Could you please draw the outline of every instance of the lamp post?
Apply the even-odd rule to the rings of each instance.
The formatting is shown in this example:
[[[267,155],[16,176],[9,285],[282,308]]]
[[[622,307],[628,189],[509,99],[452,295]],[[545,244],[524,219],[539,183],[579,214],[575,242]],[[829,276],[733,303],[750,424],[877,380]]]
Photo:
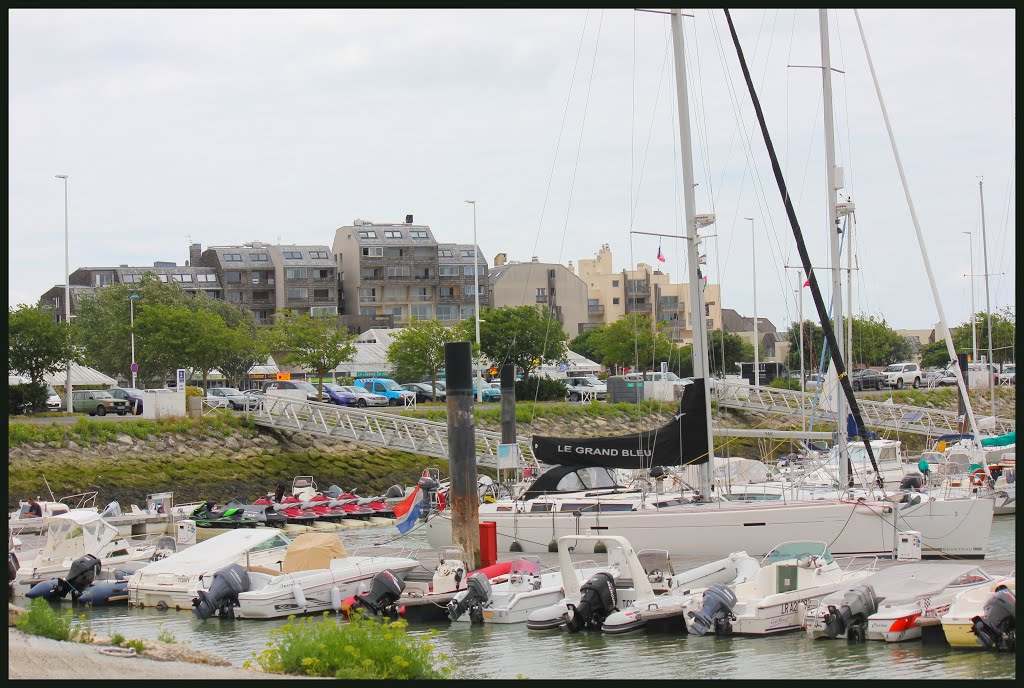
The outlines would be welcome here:
[[[136,380],[137,370],[135,355],[134,324],[134,300],[140,298],[138,294],[134,294],[129,297],[130,307],[130,319],[131,341],[131,366],[132,388],[135,389],[137,388]]]
[[[481,402],[482,386],[483,381],[479,369],[480,329],[479,298],[479,280],[478,276],[479,264],[477,238],[476,207],[476,200],[466,200],[465,202],[472,205],[473,209],[473,232],[474,254],[474,269],[475,329],[477,347],[478,351],[477,370],[478,383],[476,385],[476,392],[475,396],[477,402]]]
[[[972,352],[973,356],[972,361],[977,362],[978,358],[977,347],[976,316],[974,292],[973,253],[973,239],[972,232],[968,231],[962,231],[970,237],[969,242],[970,268],[969,273],[971,288],[971,314],[972,336]]]
[[[55,177],[64,181],[64,216],[65,260],[65,322],[70,329],[70,301],[69,268],[68,217],[68,175],[55,175]],[[71,362],[69,359],[66,363],[66,377],[65,400],[68,413],[73,411],[72,396]]]
[[[750,217],[743,218],[751,222],[752,250],[752,269],[753,291],[753,328],[754,350],[754,383],[755,389],[759,389],[760,384],[759,361],[758,330],[758,326],[756,302],[756,258],[754,224],[754,218]]]

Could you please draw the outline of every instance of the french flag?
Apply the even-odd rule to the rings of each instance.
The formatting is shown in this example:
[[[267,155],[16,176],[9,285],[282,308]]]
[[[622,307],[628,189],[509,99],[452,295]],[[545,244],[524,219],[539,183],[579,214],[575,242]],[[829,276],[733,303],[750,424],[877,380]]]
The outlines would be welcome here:
[[[395,524],[400,533],[404,535],[412,529],[418,520],[423,514],[427,506],[424,497],[423,491],[417,486],[411,494],[393,509],[396,519]]]

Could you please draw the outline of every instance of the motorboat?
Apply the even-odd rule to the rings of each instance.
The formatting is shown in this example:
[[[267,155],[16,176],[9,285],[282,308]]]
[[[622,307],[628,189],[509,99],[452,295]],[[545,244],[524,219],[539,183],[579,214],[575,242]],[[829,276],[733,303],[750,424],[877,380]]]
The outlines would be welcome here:
[[[290,539],[280,528],[249,528],[227,529],[213,537],[144,567],[132,574],[128,584],[129,606],[183,609],[191,609],[193,599],[204,575],[220,570],[234,562],[244,567],[258,566],[280,571]]]
[[[941,618],[941,624],[947,642],[952,647],[972,649],[994,649],[998,651],[1013,651],[1015,647],[1015,576],[997,579],[987,584],[958,593],[947,612]]]
[[[668,590],[663,594],[659,594],[657,589],[652,597],[639,598],[631,605],[609,615],[605,620],[602,627],[603,632],[609,634],[621,634],[644,629],[648,631],[687,633],[684,617],[685,606],[690,595],[716,584],[732,586],[754,579],[760,569],[760,563],[745,552],[737,552],[717,561],[677,574],[672,573],[671,563],[666,556]],[[643,562],[646,551],[638,554]],[[650,571],[652,567],[645,565],[645,570]],[[656,573],[648,578],[656,579]]]
[[[654,589],[642,564],[627,539],[620,536],[581,535],[560,537],[558,541],[559,568],[563,581],[563,596],[561,600],[549,606],[536,609],[527,615],[527,628],[531,630],[550,630],[562,628],[570,632],[585,630],[600,630],[605,620],[611,613],[634,604],[637,599],[648,599],[654,595]],[[589,575],[581,580],[579,567],[573,564],[571,554],[581,541],[597,544],[599,540],[607,552],[607,561],[604,566],[585,569]]]
[[[120,534],[116,528],[108,523],[95,511],[74,509],[48,519],[44,545],[32,560],[20,563],[14,581],[15,595],[22,595],[39,583],[61,578],[67,578],[75,561],[88,554],[102,562],[102,566],[108,569],[132,569],[144,566],[154,558],[163,554],[156,541],[135,545]],[[99,571],[97,578],[111,578],[112,571]]]
[[[956,562],[900,563],[841,588],[822,598],[816,608],[809,609],[803,623],[810,638],[845,638],[851,640],[882,640],[890,643],[921,639],[923,627],[932,619],[938,619],[945,614],[958,594],[965,591],[992,585],[994,578],[974,564]]]
[[[535,609],[552,605],[564,596],[561,572],[542,572],[538,557],[524,556],[511,560],[507,575],[489,580],[482,575],[473,575],[468,578],[466,588],[454,595],[447,605],[448,618],[453,623],[490,623],[505,624],[525,622],[529,613]]]
[[[413,581],[406,579],[405,589],[397,603],[402,617],[411,622],[432,622],[449,620],[449,603],[459,594],[467,590],[468,580],[474,576],[481,576],[488,581],[495,580],[508,575],[513,562],[499,563],[473,571],[469,570],[464,550],[458,546],[450,546],[441,549],[439,562],[430,581]]]
[[[70,597],[70,601],[97,606],[113,604],[127,601],[127,572],[120,570],[104,573],[99,559],[90,554],[86,554],[73,562],[66,576],[38,583],[25,593],[26,598],[31,599],[39,598],[51,601],[61,601]]]
[[[847,588],[871,574],[878,559],[872,557],[851,560],[845,569],[836,562],[826,543],[813,541],[791,541],[778,544],[762,561],[759,569],[751,580],[733,585],[715,584],[702,592],[689,594],[683,606],[685,623],[689,633],[699,635],[714,633],[720,635],[744,634],[763,635],[798,630],[802,627],[807,608],[823,597],[838,590]]]
[[[369,592],[370,582],[378,573],[388,570],[401,577],[420,564],[416,559],[406,556],[369,556],[349,555],[337,535],[325,533],[306,533],[293,540],[286,550],[281,571],[255,566],[244,567],[237,563],[203,576],[192,603],[194,612],[201,620],[216,615],[222,618],[253,618],[266,619],[342,610],[342,600],[351,595]]]

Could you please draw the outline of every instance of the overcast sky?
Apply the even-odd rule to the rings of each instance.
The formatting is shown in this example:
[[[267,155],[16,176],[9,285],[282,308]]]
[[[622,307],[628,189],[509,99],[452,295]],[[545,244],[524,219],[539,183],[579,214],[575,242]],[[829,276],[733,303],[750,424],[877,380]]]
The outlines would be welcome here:
[[[251,241],[332,244],[335,229],[359,218],[385,223],[412,214],[446,242],[472,242],[472,209],[463,200],[476,199],[478,242],[489,262],[501,251],[516,261],[578,262],[610,243],[617,270],[639,261],[655,264],[660,239],[629,230],[682,233],[681,169],[669,16],[621,10],[14,10],[9,12],[9,305],[36,301],[45,290],[64,281],[64,194],[56,174],[69,174],[70,266],[151,265],[155,260],[186,261],[189,238],[205,247]],[[1015,307],[1015,13],[1011,10],[864,10],[862,19],[949,324],[966,322],[971,309],[969,248],[973,231],[974,273],[984,273],[978,181],[983,175],[991,308]],[[798,256],[722,12],[700,9],[685,19],[697,210],[718,215],[704,246],[711,281],[722,283],[723,306],[752,316],[756,254],[757,314],[783,329],[797,316]],[[895,328],[930,328],[939,320],[852,10],[830,11],[837,165],[845,167],[845,194],[856,203],[854,313],[883,317]],[[821,55],[816,10],[736,10],[733,15],[815,268],[829,267],[821,74]],[[684,242],[663,238],[664,268],[677,281],[687,281]],[[985,309],[984,279],[974,286],[977,310]],[[804,317],[815,318],[807,294]],[[820,272],[827,298],[831,278]]]

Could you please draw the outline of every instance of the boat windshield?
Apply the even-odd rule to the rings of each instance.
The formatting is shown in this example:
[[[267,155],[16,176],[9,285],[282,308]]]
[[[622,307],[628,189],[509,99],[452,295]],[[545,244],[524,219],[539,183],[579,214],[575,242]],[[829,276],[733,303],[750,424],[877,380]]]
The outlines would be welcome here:
[[[972,586],[978,585],[993,580],[986,572],[979,568],[975,568],[960,576],[956,580],[951,583],[949,587]]]
[[[559,482],[556,488],[557,491],[577,491],[601,488],[613,488],[618,486],[613,473],[606,467],[584,467],[564,476]]]
[[[519,557],[512,561],[509,572],[511,574],[534,574],[538,573],[540,568],[539,559],[536,557]]]
[[[793,561],[798,559],[803,555],[812,555],[822,558],[825,564],[833,563],[833,558],[825,543],[818,541],[798,541],[796,542],[786,542],[779,545],[766,555],[762,563],[762,567],[775,563]]]

